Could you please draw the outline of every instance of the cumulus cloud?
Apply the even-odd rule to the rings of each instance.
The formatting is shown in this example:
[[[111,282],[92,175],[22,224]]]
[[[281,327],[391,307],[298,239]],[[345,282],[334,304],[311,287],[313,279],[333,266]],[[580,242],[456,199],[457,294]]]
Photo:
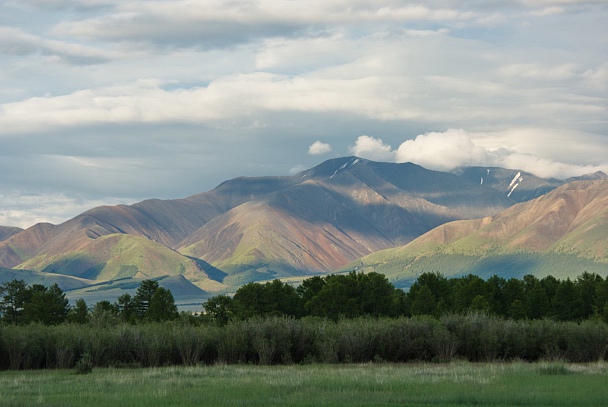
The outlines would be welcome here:
[[[579,143],[573,144],[571,135],[562,134],[565,143],[556,142],[552,147],[546,146],[545,137],[537,137],[543,133],[556,133],[553,129],[512,129],[507,131],[492,133],[471,133],[461,129],[450,129],[444,132],[432,132],[419,135],[414,139],[403,142],[396,151],[396,162],[413,162],[429,169],[448,171],[461,166],[494,166],[522,170],[546,178],[554,177],[562,179],[594,172],[608,170],[608,161],[599,161],[594,164],[577,164],[566,161],[575,155]],[[604,141],[597,138],[594,143],[591,136],[586,140],[595,147],[583,144],[582,149],[603,147]],[[553,157],[562,157],[564,161],[542,156],[543,152]],[[589,152],[585,151],[580,155],[589,157]],[[575,161],[580,163],[580,157],[576,157]],[[556,139],[560,138],[558,130]]]
[[[321,141],[316,141],[311,145],[309,146],[308,150],[308,154],[314,155],[318,155],[325,154],[332,151],[332,149],[331,145],[326,143],[322,143]]]
[[[384,143],[381,139],[377,139],[366,135],[362,135],[356,140],[355,145],[349,147],[349,151],[351,154],[359,157],[377,161],[393,161],[395,157],[395,153],[392,151],[392,147]]]
[[[467,165],[487,165],[491,159],[488,151],[480,147],[475,146],[468,134],[463,129],[451,129],[443,133],[433,132],[417,136],[414,140],[407,140],[400,145],[396,152],[396,162],[413,162],[429,169],[445,170],[450,170],[456,167]]]

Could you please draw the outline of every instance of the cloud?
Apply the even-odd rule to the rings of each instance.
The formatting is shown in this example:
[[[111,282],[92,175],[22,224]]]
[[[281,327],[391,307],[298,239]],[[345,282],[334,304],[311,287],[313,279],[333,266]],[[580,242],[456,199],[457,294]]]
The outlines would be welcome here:
[[[539,64],[515,64],[504,66],[499,69],[499,74],[508,77],[513,77],[525,79],[530,79],[540,81],[557,81],[570,79],[579,75],[578,65],[573,63],[567,63],[552,67],[546,67]]]
[[[392,150],[391,146],[383,143],[382,139],[378,139],[366,135],[362,135],[356,140],[355,145],[349,147],[349,153],[358,157],[364,158],[377,161],[393,161],[395,157],[395,154]]]
[[[599,157],[595,163],[577,164],[567,161],[581,162],[582,157],[590,157],[590,148],[605,151],[605,140],[579,134],[578,137],[587,139],[574,142],[575,138],[572,133],[565,133],[549,129],[511,129],[507,131],[492,133],[470,133],[462,129],[450,129],[444,132],[432,132],[419,135],[414,139],[403,142],[396,151],[396,162],[413,162],[429,169],[448,171],[461,166],[496,166],[527,171],[540,177],[548,178],[552,177],[563,179],[599,171],[608,171],[608,160]],[[554,134],[554,142],[552,146],[547,146],[545,134]],[[561,157],[561,160],[548,157]],[[563,142],[558,142],[561,137]]]
[[[325,154],[332,151],[332,149],[331,145],[326,143],[322,143],[321,141],[316,141],[311,145],[309,146],[308,150],[308,154],[314,155],[318,155]]]
[[[23,101],[0,105],[0,134],[46,131],[50,129],[104,124],[155,123],[203,123],[239,117],[249,117],[261,112],[342,112],[380,119],[392,119],[413,117],[417,113],[408,111],[406,107],[395,106],[383,97],[383,90],[391,85],[380,78],[342,79],[294,78],[284,75],[255,73],[219,78],[207,86],[185,89],[165,90],[159,80],[142,80],[132,83],[94,89],[80,90],[66,95],[29,98]]]
[[[479,17],[479,13],[451,8],[447,4],[427,5],[402,4],[389,0],[344,2],[339,0],[330,1],[318,0],[299,0],[287,2],[279,0],[264,0],[253,2],[245,0],[228,2],[221,0],[198,2],[190,0],[145,2],[127,1],[117,2],[115,7],[102,16],[76,21],[62,22],[55,27],[55,34],[74,36],[107,41],[151,41],[181,46],[219,47],[248,42],[265,37],[290,37],[311,30],[317,32],[336,26],[356,27],[363,30],[371,24],[400,24],[408,22],[457,22],[473,20]]]
[[[48,39],[27,33],[18,28],[0,27],[0,54],[11,55],[32,55],[38,53],[57,58],[57,60],[77,64],[93,64],[105,62],[124,57],[126,54],[115,51],[110,51],[76,43]]]
[[[427,168],[439,170],[448,171],[456,167],[468,165],[487,165],[491,160],[489,152],[483,148],[475,146],[467,133],[461,129],[450,129],[442,133],[433,132],[418,136],[413,140],[408,140],[402,143],[396,151],[396,162],[413,162]]]

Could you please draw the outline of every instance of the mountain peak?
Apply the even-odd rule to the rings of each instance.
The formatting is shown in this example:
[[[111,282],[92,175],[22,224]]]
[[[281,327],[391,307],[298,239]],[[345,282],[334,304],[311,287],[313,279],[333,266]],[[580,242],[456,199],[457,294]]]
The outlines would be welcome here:
[[[313,178],[334,178],[338,173],[347,171],[359,164],[365,164],[369,161],[352,155],[348,157],[342,157],[328,160],[308,170],[303,171],[295,175],[295,178],[303,180]]]

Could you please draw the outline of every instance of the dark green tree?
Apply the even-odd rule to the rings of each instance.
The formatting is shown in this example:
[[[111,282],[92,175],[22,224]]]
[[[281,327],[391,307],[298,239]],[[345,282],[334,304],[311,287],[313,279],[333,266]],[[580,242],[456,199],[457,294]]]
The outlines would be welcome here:
[[[582,303],[577,289],[574,283],[568,278],[566,280],[561,282],[558,286],[552,301],[552,317],[557,320],[564,321],[572,321],[578,318],[578,312],[577,310],[582,308]]]
[[[13,324],[17,324],[23,321],[23,308],[27,295],[27,283],[23,280],[17,280],[15,279],[11,281],[0,284],[0,313],[3,321]]]
[[[547,295],[547,297],[550,303],[552,303],[552,301],[560,284],[560,281],[554,277],[550,275],[541,279],[540,282],[541,286],[544,288]]]
[[[453,304],[453,310],[456,312],[465,312],[470,309],[473,299],[479,296],[484,297],[486,290],[486,282],[478,276],[470,274],[469,275],[456,279],[451,289],[452,290]]]
[[[424,315],[437,316],[438,312],[437,307],[437,302],[431,290],[428,286],[424,285],[419,288],[414,296],[413,296],[411,304],[411,312],[413,316],[420,315]]]
[[[162,321],[174,320],[178,318],[179,314],[171,291],[163,287],[160,287],[156,289],[150,301],[146,315],[146,319],[148,320],[157,322]]]
[[[226,295],[219,295],[208,299],[203,305],[205,311],[204,315],[212,321],[219,325],[219,326],[223,326],[228,323],[228,321],[232,319],[233,315],[233,302],[232,298]]]
[[[469,307],[469,310],[477,312],[490,313],[491,309],[490,304],[486,298],[482,295],[477,295],[477,296],[473,298]]]
[[[531,319],[541,319],[549,315],[550,307],[550,303],[544,287],[541,284],[537,279],[532,285],[526,285],[526,300],[525,305],[527,317]]]
[[[440,273],[432,273],[426,272],[421,274],[410,288],[408,293],[409,301],[412,307],[411,313],[415,316],[414,303],[420,289],[425,286],[429,289],[435,304],[435,309],[433,313],[427,315],[433,315],[440,316],[445,310],[454,310],[454,305],[452,291],[452,283]],[[428,297],[426,292],[423,297]]]
[[[501,316],[507,316],[510,304],[507,301],[504,291],[507,281],[503,278],[494,275],[486,281],[485,288],[486,292],[485,296],[490,306],[490,313]]]
[[[525,319],[526,317],[526,311],[523,302],[519,299],[515,299],[512,303],[509,308],[508,316],[513,319],[519,320],[521,319]]]
[[[292,286],[279,280],[274,280],[264,285],[265,293],[267,300],[268,314],[291,316],[298,318],[304,316],[304,311],[301,299],[298,295],[296,289]]]
[[[301,285],[298,286],[296,290],[301,299],[304,306],[314,297],[315,297],[326,284],[326,280],[319,276],[314,276],[304,280]]]
[[[70,310],[67,319],[69,322],[81,324],[86,324],[89,320],[89,311],[86,302],[82,297],[76,301],[74,306]]]
[[[361,299],[361,287],[357,280],[355,272],[348,275],[331,275],[326,277],[326,283],[323,287],[306,305],[306,310],[310,315],[324,317],[337,321],[341,317],[352,318],[363,314]]]
[[[142,320],[145,319],[151,301],[156,291],[159,287],[159,283],[157,281],[149,280],[144,280],[138,288],[134,297],[134,301],[136,305],[138,315],[138,319]]]
[[[118,315],[118,307],[116,303],[111,303],[107,300],[103,300],[98,302],[94,305],[93,309],[90,315],[90,323],[98,327],[103,328],[117,324],[119,322]]]
[[[579,296],[581,300],[580,307],[578,310],[578,319],[587,319],[593,316],[594,314],[599,313],[596,305],[597,293],[599,287],[603,280],[599,275],[592,273],[585,272],[577,278],[576,283],[575,283],[579,292]]]
[[[357,275],[360,286],[361,298],[361,306],[363,315],[370,315],[375,317],[384,316],[395,316],[398,312],[396,308],[396,297],[395,288],[383,274],[371,272],[370,273]]]
[[[268,299],[266,296],[266,291],[263,285],[253,282],[251,282],[240,287],[236,292],[233,298],[233,309],[235,317],[242,319],[247,319],[256,316],[262,316],[270,313],[270,308]]]
[[[523,305],[526,300],[525,285],[523,281],[515,278],[510,278],[512,279],[507,280],[504,286],[503,291],[503,296],[505,303],[509,305],[508,308],[511,309],[515,301],[519,301]],[[511,311],[509,311],[510,316]],[[525,318],[525,314],[523,317]]]
[[[40,322],[47,325],[56,325],[65,321],[70,309],[69,302],[66,298],[64,293],[56,283],[48,287],[36,284],[29,288],[26,296],[27,298],[24,304],[24,319],[26,323],[35,322]]]
[[[130,294],[126,293],[117,298],[118,314],[121,320],[125,322],[131,323],[135,323],[138,319],[140,315],[138,312],[138,305],[133,297]]]

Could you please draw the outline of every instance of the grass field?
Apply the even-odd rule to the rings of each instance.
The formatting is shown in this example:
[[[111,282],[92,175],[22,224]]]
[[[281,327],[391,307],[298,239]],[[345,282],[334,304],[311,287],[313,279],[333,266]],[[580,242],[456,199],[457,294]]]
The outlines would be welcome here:
[[[431,364],[300,365],[271,367],[244,365],[224,365],[193,367],[176,367],[141,369],[96,369],[90,375],[78,375],[70,370],[7,371],[0,372],[0,406],[229,406],[457,406],[480,405],[503,406],[599,406],[608,404],[608,364],[600,363],[575,365],[553,362],[530,364],[521,362],[477,364],[456,362],[447,365]]]

